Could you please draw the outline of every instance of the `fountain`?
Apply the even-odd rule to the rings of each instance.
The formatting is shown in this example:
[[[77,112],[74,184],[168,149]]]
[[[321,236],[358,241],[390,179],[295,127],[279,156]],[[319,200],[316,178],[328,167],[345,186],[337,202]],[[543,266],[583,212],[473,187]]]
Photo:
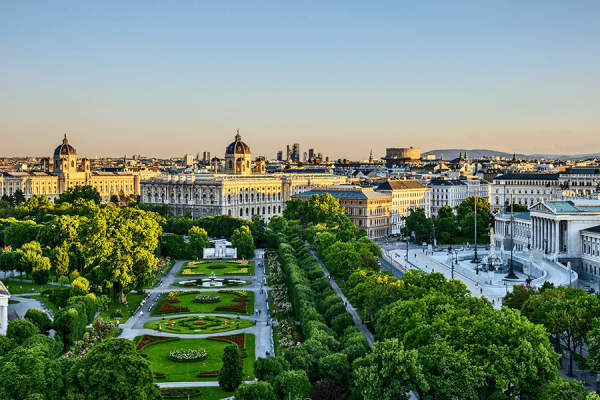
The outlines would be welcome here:
[[[215,286],[215,281],[216,277],[214,273],[215,272],[212,272],[210,278],[210,286],[213,287]]]
[[[496,284],[495,272],[503,265],[503,260],[497,256],[495,245],[494,236],[494,230],[492,227],[490,230],[490,247],[489,254],[483,258],[482,264],[487,265],[488,267],[488,276],[489,280],[485,283],[492,284]],[[500,252],[504,251],[503,246]]]

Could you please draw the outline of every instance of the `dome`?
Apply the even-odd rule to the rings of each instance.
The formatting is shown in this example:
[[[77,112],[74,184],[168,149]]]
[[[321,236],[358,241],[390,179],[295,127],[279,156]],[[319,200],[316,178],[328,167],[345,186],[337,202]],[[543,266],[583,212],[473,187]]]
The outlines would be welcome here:
[[[56,148],[54,152],[54,156],[60,156],[77,155],[76,151],[72,146],[68,144],[68,141],[65,134],[62,144]]]
[[[250,155],[250,148],[245,143],[241,141],[241,136],[239,133],[239,129],[238,132],[236,136],[235,137],[235,141],[229,145],[226,149],[226,155]]]

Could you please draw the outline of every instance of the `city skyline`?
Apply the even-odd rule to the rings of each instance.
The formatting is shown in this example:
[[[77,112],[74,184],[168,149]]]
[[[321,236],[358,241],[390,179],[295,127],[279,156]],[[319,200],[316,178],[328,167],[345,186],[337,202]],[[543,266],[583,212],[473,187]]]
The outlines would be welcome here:
[[[300,143],[303,149],[316,148],[330,158],[367,159],[371,145],[375,156],[382,157],[386,147],[420,147],[423,152],[447,148],[481,148],[511,153],[584,154],[600,152],[598,144],[600,92],[598,42],[600,6],[596,2],[507,2],[500,4],[432,1],[418,4],[380,2],[369,7],[355,3],[227,3],[200,5],[190,2],[167,3],[87,2],[4,2],[0,6],[0,51],[3,59],[0,81],[0,156],[43,156],[64,132],[81,150],[82,156],[113,156],[140,154],[158,158],[179,157],[191,152],[221,153],[238,130],[258,153],[273,158],[290,143]]]

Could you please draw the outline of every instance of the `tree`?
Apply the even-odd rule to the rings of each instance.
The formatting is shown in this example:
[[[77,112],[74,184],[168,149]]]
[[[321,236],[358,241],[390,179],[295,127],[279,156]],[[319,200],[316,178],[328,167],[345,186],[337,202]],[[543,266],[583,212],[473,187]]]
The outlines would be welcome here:
[[[29,279],[29,275],[37,264],[42,253],[40,243],[33,241],[22,245],[24,246],[17,250],[17,253],[19,257],[19,261],[23,271],[26,273]]]
[[[452,218],[452,220],[455,216],[454,211],[449,205],[445,205],[438,209],[438,218],[441,219]]]
[[[16,190],[13,196],[14,198],[14,202],[15,206],[17,206],[22,203],[26,201],[22,191],[19,189],[17,190]]]
[[[224,362],[218,378],[219,386],[225,391],[232,392],[242,383],[243,373],[243,369],[240,363],[240,357],[238,348],[236,344],[231,344],[225,348],[222,360]]]
[[[67,275],[69,271],[69,261],[70,261],[67,248],[65,245],[60,247],[56,247],[54,250],[55,263],[54,264],[54,272],[57,277],[62,277]]]
[[[234,232],[231,238],[232,247],[237,248],[237,253],[238,257],[242,257],[246,259],[250,259],[254,257],[254,253],[255,247],[253,238],[250,232],[250,229],[246,226],[242,226]]]
[[[48,257],[40,256],[36,258],[34,266],[32,270],[32,276],[33,280],[36,284],[40,285],[40,291],[43,291],[43,285],[47,283],[49,279],[51,266],[50,260]]]
[[[81,302],[78,302],[74,304],[59,310],[55,316],[54,323],[54,328],[56,332],[56,336],[62,340],[67,345],[71,345],[76,341],[82,338],[88,319],[85,304]]]
[[[525,302],[532,296],[538,294],[537,290],[531,287],[523,285],[514,285],[512,291],[506,294],[504,301],[504,305],[510,308],[520,310],[522,309]]]
[[[249,384],[243,383],[235,390],[235,394],[234,396],[235,400],[277,400],[272,387],[268,382],[262,382],[254,382]]]
[[[309,211],[307,217],[309,222],[318,223],[324,222],[332,215],[338,213],[345,213],[344,207],[340,207],[339,200],[328,193],[324,193],[320,195],[313,194],[309,203]]]
[[[59,399],[61,391],[64,387],[64,380],[61,369],[59,360],[48,358],[46,354],[43,346],[38,345],[28,348],[18,347],[5,356],[0,358],[0,398],[5,399],[39,399],[44,400]]]
[[[291,394],[292,399],[309,397],[312,391],[312,390],[307,373],[303,370],[292,370],[286,371],[277,376],[273,385],[273,390],[280,399],[284,399]]]
[[[570,381],[563,378],[560,378],[547,384],[542,391],[539,398],[541,400],[599,400],[600,396],[594,392],[590,392],[589,389],[584,386],[583,382],[574,380],[575,381]]]
[[[6,333],[6,337],[13,339],[18,343],[16,344],[21,344],[23,341],[32,336],[39,333],[39,329],[30,320],[24,319],[17,319],[10,322],[7,327]]]
[[[108,205],[95,211],[94,215],[82,222],[80,231],[81,251],[86,261],[86,265],[94,268],[94,272],[99,280],[114,290],[118,295],[121,303],[125,303],[126,294],[132,290],[140,290],[150,281],[154,278],[154,268],[158,261],[155,255],[155,251],[158,244],[158,237],[161,231],[156,214],[128,207],[118,208]]]
[[[350,376],[349,377],[350,367],[346,355],[342,353],[334,353],[323,358],[318,361],[319,375],[323,378],[331,381],[343,388],[347,388],[349,384]]]
[[[45,312],[34,308],[31,308],[25,313],[24,318],[27,320],[31,321],[38,329],[43,334],[47,335],[49,331],[52,326],[52,322],[48,316]]]
[[[355,249],[355,247],[352,243],[336,242],[328,249],[326,258],[324,260],[331,274],[335,276],[340,276],[346,279],[351,275],[354,270],[361,267],[361,258],[359,254]]]
[[[87,185],[85,186],[77,186],[69,188],[67,191],[59,195],[59,198],[55,202],[55,204],[59,204],[66,203],[74,204],[76,200],[81,199],[88,201],[92,201],[96,204],[100,204],[101,200],[101,197],[98,191],[92,186]]]
[[[474,238],[475,232],[475,212],[470,212],[465,215],[459,222],[461,231],[462,234],[469,238]],[[489,217],[486,216],[478,211],[477,216],[477,235],[478,237],[485,234],[487,232],[489,223],[487,222]]]
[[[89,281],[86,278],[82,277],[77,277],[71,284],[71,296],[84,296],[89,293],[90,287]]]
[[[515,212],[529,212],[529,207],[526,205],[517,204],[513,204],[512,207],[512,211]],[[511,206],[509,203],[506,208],[506,211],[509,212],[511,211]]]
[[[10,250],[0,251],[0,271],[3,271],[6,279],[6,273],[14,270],[17,268],[17,264],[20,265],[18,261],[19,257],[17,253]]]
[[[478,216],[477,220],[478,224],[478,233],[480,225],[482,226],[482,232],[487,232],[489,228],[491,212],[490,206],[486,199],[481,197],[477,197],[477,212]],[[457,221],[462,225],[469,213],[475,213],[475,197],[471,196],[455,207]],[[471,222],[475,219],[471,214]],[[470,229],[473,234],[475,229]],[[480,221],[480,216],[481,218],[481,224]]]
[[[4,229],[4,244],[10,246],[14,249],[17,249],[30,242],[35,241],[39,227],[34,221],[27,220],[25,221],[15,221],[11,223]]]
[[[355,383],[365,400],[391,400],[400,399],[409,400],[409,391],[426,392],[429,387],[422,372],[422,368],[418,362],[417,351],[413,350],[405,351],[401,343],[396,339],[392,339],[382,342],[378,342],[374,344],[373,352],[369,354],[364,358],[356,360],[354,364]]]
[[[170,233],[165,235],[160,236],[160,252],[161,256],[165,257],[169,257],[175,259],[184,259],[188,258],[189,254],[188,249],[185,243],[184,237],[177,234]]]
[[[297,199],[295,199],[286,201],[286,206],[283,212],[283,217],[288,220],[304,220],[308,214],[309,205],[306,201]]]
[[[204,229],[194,226],[189,230],[188,235],[188,241],[189,245],[193,252],[196,257],[201,258],[203,257],[203,248],[210,248],[210,243],[209,238],[207,233]]]
[[[155,383],[148,361],[144,360],[136,350],[132,341],[125,339],[110,339],[91,348],[87,355],[76,360],[67,377],[70,389],[74,392],[84,394],[86,400],[102,399],[125,400],[131,399],[150,400],[157,400],[162,399],[159,389]]]
[[[289,371],[290,367],[289,361],[288,363],[283,356],[278,356],[276,357],[258,358],[254,364],[254,372],[257,379],[269,382],[270,384],[274,384],[275,377],[285,371]]]
[[[433,223],[431,219],[426,217],[424,209],[419,208],[415,210],[410,210],[409,215],[401,218],[405,221],[405,225],[402,229],[402,233],[405,235],[409,235],[413,232],[415,232],[417,240],[425,240],[432,236],[433,230]]]

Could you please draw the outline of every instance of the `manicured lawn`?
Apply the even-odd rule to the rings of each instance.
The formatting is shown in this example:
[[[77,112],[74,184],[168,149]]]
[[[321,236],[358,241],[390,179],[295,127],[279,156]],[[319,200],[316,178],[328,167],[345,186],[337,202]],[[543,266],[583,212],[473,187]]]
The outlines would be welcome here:
[[[191,289],[195,289],[208,288],[209,286],[208,287],[204,286],[194,286],[182,285],[178,282],[174,282],[173,285],[174,286]],[[218,288],[231,288],[240,287],[251,284],[253,282],[248,281],[244,281],[245,283],[237,285],[231,285],[218,286]],[[194,278],[189,279],[193,281]]]
[[[274,326],[272,327],[273,331],[273,337],[274,341],[275,355],[278,356],[283,354],[279,345],[278,326]]]
[[[180,302],[168,302],[174,307],[188,307],[188,311],[164,312],[160,313],[159,310],[169,294],[163,295],[153,310],[151,316],[165,316],[184,313],[215,313],[238,314],[245,314],[240,310],[215,310],[219,306],[228,306],[239,305],[241,302],[234,301],[234,297],[238,297],[238,295],[231,293],[223,293],[215,291],[211,292],[205,291],[188,291],[191,293],[179,294],[175,295],[180,298]],[[250,315],[254,313],[254,293],[247,290],[247,299],[246,314]],[[208,296],[219,296],[219,302],[211,303],[198,303],[193,301],[199,295]]]
[[[158,382],[182,382],[205,381],[215,381],[219,379],[215,377],[198,377],[197,374],[201,372],[220,370],[223,364],[222,359],[225,347],[229,344],[228,342],[204,339],[182,339],[174,341],[157,342],[153,344],[144,346],[140,351],[141,354],[146,354],[152,371],[159,371],[166,374],[165,379],[158,380]],[[174,350],[185,349],[205,349],[209,357],[202,361],[186,363],[174,362],[170,361],[169,357],[169,353]],[[254,335],[246,334],[245,345],[247,356],[244,360],[244,380],[250,380],[254,379],[253,367],[255,356],[255,340]]]
[[[171,318],[149,322],[144,325],[145,328],[158,330],[159,324],[164,332],[187,334],[219,334],[222,332],[227,332],[233,330],[242,329],[255,325],[252,321],[242,319],[238,319],[234,317],[200,316],[183,317]],[[205,322],[202,326],[193,322]],[[239,328],[237,325],[239,322]]]
[[[8,303],[9,304],[18,304],[21,302],[14,300],[10,300],[9,298]]]
[[[40,292],[40,286],[34,283],[28,282],[22,282],[18,280],[7,279],[2,281],[8,290],[12,294],[38,293]],[[52,285],[43,285],[48,287]]]
[[[190,400],[218,400],[226,398],[231,397],[233,393],[231,392],[227,392],[223,391],[220,387],[200,387],[198,388],[202,393],[199,395],[188,396]],[[187,400],[187,397],[182,397],[181,400]],[[158,383],[162,380],[157,380]]]
[[[231,260],[217,260],[215,261],[206,261],[200,264],[189,265],[195,261],[189,261],[184,264],[178,272],[177,277],[210,276],[213,271],[216,276],[221,276],[234,275],[238,276],[245,275],[253,275],[254,271],[254,262],[249,260],[247,265],[242,265],[238,263],[228,262]],[[249,272],[245,273],[236,272],[241,270],[243,268],[247,268]],[[191,274],[184,274],[185,270],[190,270]]]
[[[132,292],[127,295],[126,299],[129,304],[121,304],[115,299],[106,310],[102,311],[98,317],[103,319],[105,321],[109,320],[115,322],[118,318],[121,324],[126,322],[131,316],[131,313],[137,309],[141,302],[146,296],[146,294]],[[112,317],[112,315],[115,311],[119,310],[123,317],[119,318]]]

